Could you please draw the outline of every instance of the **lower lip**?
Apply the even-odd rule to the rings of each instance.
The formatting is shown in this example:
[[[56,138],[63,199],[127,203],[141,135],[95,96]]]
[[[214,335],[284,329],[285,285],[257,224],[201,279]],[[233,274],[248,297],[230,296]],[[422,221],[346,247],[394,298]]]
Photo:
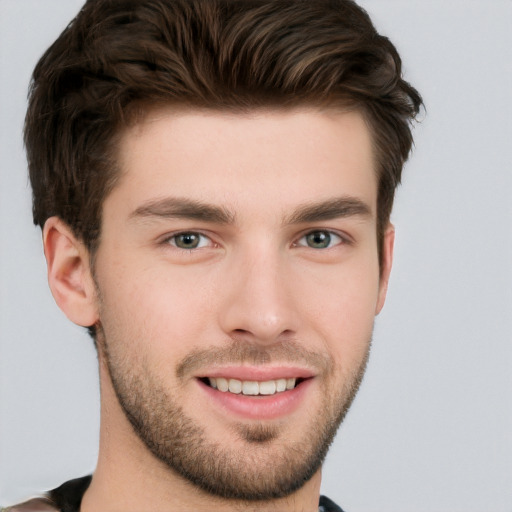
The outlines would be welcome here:
[[[312,384],[313,378],[302,381],[299,385],[293,389],[267,396],[248,396],[226,392],[222,392],[209,386],[200,380],[197,381],[199,385],[216,407],[219,406],[226,411],[243,418],[264,420],[269,419],[276,419],[293,413],[305,399],[305,394]]]

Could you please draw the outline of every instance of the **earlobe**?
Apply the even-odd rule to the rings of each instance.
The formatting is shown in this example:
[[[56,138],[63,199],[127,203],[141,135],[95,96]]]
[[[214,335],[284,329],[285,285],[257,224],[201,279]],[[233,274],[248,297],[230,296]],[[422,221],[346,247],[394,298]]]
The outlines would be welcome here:
[[[53,296],[57,304],[70,320],[76,324],[83,326],[92,326],[97,322],[98,318],[96,291],[90,268],[89,253],[83,243],[75,237],[70,228],[59,217],[51,217],[46,221],[43,231],[43,242],[48,271],[48,281]]]
[[[393,225],[389,224],[384,234],[382,252],[382,259],[380,277],[377,305],[375,314],[378,315],[382,309],[384,305],[387,293],[389,279],[391,271],[393,259],[393,255],[395,235],[395,230]]]

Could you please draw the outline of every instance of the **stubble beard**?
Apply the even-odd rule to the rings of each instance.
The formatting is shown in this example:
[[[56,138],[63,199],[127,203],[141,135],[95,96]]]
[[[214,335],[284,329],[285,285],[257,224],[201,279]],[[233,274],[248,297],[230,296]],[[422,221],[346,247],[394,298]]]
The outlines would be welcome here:
[[[253,424],[234,424],[230,432],[225,432],[225,439],[237,439],[237,443],[226,442],[222,444],[208,439],[206,432],[208,427],[199,424],[191,418],[145,365],[127,364],[127,359],[119,360],[111,354],[100,326],[97,331],[98,348],[109,374],[112,385],[120,405],[136,434],[155,457],[176,473],[208,494],[225,499],[245,501],[263,501],[286,497],[301,488],[320,469],[329,448],[356,394],[364,374],[370,350],[370,342],[358,367],[345,376],[339,389],[332,389],[333,380],[326,377],[323,388],[323,404],[316,409],[316,416],[307,418],[300,440],[290,441],[280,425],[259,423]],[[232,350],[238,354],[244,353],[243,346]],[[253,355],[247,354],[238,360],[253,359]],[[263,358],[271,358],[265,351]],[[240,449],[241,442],[246,449]]]

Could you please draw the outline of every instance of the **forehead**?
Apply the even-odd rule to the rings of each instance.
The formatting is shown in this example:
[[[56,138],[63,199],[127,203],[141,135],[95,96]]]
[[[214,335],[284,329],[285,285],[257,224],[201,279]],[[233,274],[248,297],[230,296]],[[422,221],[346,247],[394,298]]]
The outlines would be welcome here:
[[[202,201],[222,203],[237,207],[261,204],[281,205],[286,208],[287,203],[302,202],[340,195],[361,196],[374,210],[377,184],[370,132],[361,114],[357,112],[325,111],[318,109],[264,110],[241,113],[214,111],[161,108],[150,111],[143,121],[125,130],[121,137],[119,146],[120,180],[111,195],[123,196],[125,203],[136,209],[141,202],[167,195],[192,198]]]

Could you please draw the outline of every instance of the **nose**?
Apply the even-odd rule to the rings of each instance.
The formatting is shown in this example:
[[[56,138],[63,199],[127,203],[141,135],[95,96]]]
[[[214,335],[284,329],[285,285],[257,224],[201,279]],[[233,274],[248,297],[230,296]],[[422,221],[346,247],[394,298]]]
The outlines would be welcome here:
[[[245,257],[240,257],[230,263],[225,283],[225,296],[220,313],[220,321],[221,327],[226,334],[255,344],[266,345],[282,342],[286,338],[293,337],[297,331],[299,319],[293,292],[293,277],[285,256],[275,252],[260,249]]]

